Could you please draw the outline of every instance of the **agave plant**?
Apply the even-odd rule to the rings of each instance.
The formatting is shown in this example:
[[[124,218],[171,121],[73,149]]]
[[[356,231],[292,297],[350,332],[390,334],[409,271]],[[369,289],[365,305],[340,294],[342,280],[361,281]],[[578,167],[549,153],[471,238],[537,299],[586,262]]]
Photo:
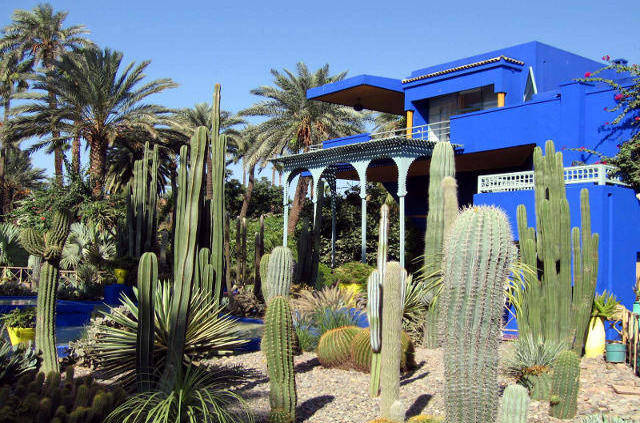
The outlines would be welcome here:
[[[536,376],[549,372],[557,356],[565,347],[562,343],[558,342],[548,341],[526,334],[522,334],[514,344],[513,354],[506,361],[506,367],[507,373],[514,377],[523,385],[531,389],[530,383]]]
[[[611,319],[616,314],[618,307],[620,303],[614,295],[605,290],[600,294],[596,294],[594,298],[592,313],[592,317],[600,317],[606,319]]]
[[[87,329],[84,337],[72,345],[78,358],[99,370],[101,377],[118,379],[127,385],[134,382],[135,376],[138,307],[135,302],[123,295],[123,306],[111,308],[92,320]],[[190,314],[186,333],[184,361],[187,365],[220,354],[229,352],[247,342],[239,337],[239,325],[228,315],[222,313],[223,306],[217,306],[206,294],[197,292],[193,295],[189,306]],[[173,299],[171,288],[172,284],[164,281],[154,293],[155,333],[153,361],[156,368],[163,369],[171,324],[171,307]]]
[[[144,392],[131,397],[114,411],[105,419],[105,423],[145,423],[149,422],[158,423],[232,423],[241,421],[252,422],[253,418],[241,397],[227,388],[228,384],[222,377],[214,377],[212,373],[200,367],[188,366],[183,374],[179,375],[171,391],[160,390]]]

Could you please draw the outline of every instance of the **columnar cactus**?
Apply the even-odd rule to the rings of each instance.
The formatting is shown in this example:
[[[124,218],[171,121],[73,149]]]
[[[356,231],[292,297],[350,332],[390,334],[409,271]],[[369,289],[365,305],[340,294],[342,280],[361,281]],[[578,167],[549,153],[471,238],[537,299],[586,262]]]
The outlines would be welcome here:
[[[443,246],[445,228],[451,225],[458,211],[457,194],[457,189],[455,181],[455,164],[453,148],[449,142],[438,142],[434,148],[430,163],[427,225],[425,235],[424,263],[422,271],[428,282],[432,282],[441,270]],[[424,334],[423,343],[426,348],[438,348],[440,341],[438,334],[438,318],[437,296],[434,292],[429,301],[429,307],[425,317],[423,330]]]
[[[261,260],[264,253],[264,215],[260,215],[259,228],[255,235],[255,242],[254,251],[255,255],[254,262],[254,288],[253,293],[258,299],[261,295],[262,285],[262,279],[266,276],[262,271],[261,264]]]
[[[501,415],[500,423],[526,423],[530,399],[529,398],[528,391],[524,386],[516,384],[510,384],[504,391],[502,400]]]
[[[580,358],[574,351],[563,351],[558,356],[554,364],[552,388],[550,400],[550,408],[549,412],[550,416],[561,419],[571,419],[576,415],[580,373]]]
[[[156,207],[157,201],[158,153],[158,146],[154,145],[152,153],[149,149],[149,144],[145,143],[143,159],[134,161],[133,176],[128,188],[127,209],[128,245],[129,250],[128,254],[132,257],[140,257],[142,253],[152,249],[156,233],[157,214]],[[151,168],[149,168],[149,160],[151,160]]]
[[[521,333],[528,332],[549,341],[561,342],[578,353],[582,353],[586,331],[595,293],[598,265],[598,234],[591,233],[588,191],[583,188],[581,195],[582,240],[579,228],[570,229],[569,205],[566,196],[562,152],[555,152],[553,141],[546,141],[546,157],[539,146],[535,148],[533,157],[535,172],[535,206],[536,228],[528,227],[527,212],[524,205],[519,205],[517,211],[518,228],[522,261],[533,269],[537,269],[542,262],[542,279],[538,280],[537,271],[525,274],[527,286],[523,303],[516,316]],[[574,277],[572,282],[572,260]]]
[[[138,291],[138,306],[137,351],[136,374],[137,388],[139,392],[151,391],[152,385],[151,375],[153,370],[154,328],[155,328],[154,321],[155,318],[153,297],[155,289],[158,285],[158,265],[156,256],[153,252],[148,252],[143,254],[139,262],[137,287]]]
[[[239,285],[244,283],[245,279],[247,242],[246,241],[247,234],[246,229],[246,217],[238,220],[237,230],[236,245],[236,259],[237,263],[236,270],[236,278]]]
[[[51,228],[43,235],[32,228],[26,228],[20,232],[20,241],[22,245],[29,254],[43,257],[40,272],[40,281],[38,286],[36,324],[36,334],[35,338],[37,351],[42,357],[42,365],[40,370],[46,373],[52,372],[60,372],[55,343],[55,324],[56,292],[58,286],[61,254],[69,232],[71,223],[69,214],[65,211],[57,211],[54,216]]]
[[[207,129],[199,126],[191,140],[189,150],[187,146],[182,146],[180,153],[180,167],[178,175],[178,192],[176,208],[173,273],[174,283],[169,343],[167,351],[167,363],[161,381],[162,386],[166,389],[171,389],[178,374],[181,370],[189,308],[196,263],[199,213],[202,199],[202,188],[207,136]]]
[[[265,319],[265,327],[262,345],[267,361],[267,369],[270,381],[270,397],[271,413],[269,419],[269,423],[295,423],[295,408],[297,400],[295,378],[293,367],[294,330],[290,304],[288,296],[293,269],[292,264],[293,260],[291,252],[285,247],[276,247],[269,258],[267,285],[269,285],[265,293],[265,299],[269,298]]]
[[[269,289],[268,280],[268,270],[270,258],[270,254],[267,253],[262,256],[260,262],[260,274],[262,279],[261,288],[261,294],[265,302],[268,303],[268,299],[269,295],[268,293]]]
[[[505,214],[497,208],[483,206],[469,208],[461,212],[453,224],[445,242],[443,266],[443,286],[440,295],[440,322],[444,351],[446,420],[458,423],[480,423],[496,421],[498,406],[498,349],[501,336],[501,321],[505,299],[504,285],[509,273],[509,267],[514,254],[514,249],[510,227]]]
[[[210,128],[210,142],[209,151],[213,168],[211,173],[212,183],[212,197],[209,204],[210,216],[211,240],[211,258],[210,262],[213,267],[215,282],[213,286],[215,293],[214,297],[218,298],[220,294],[222,287],[225,266],[224,262],[225,244],[225,207],[224,192],[226,159],[227,139],[226,135],[220,134],[220,98],[221,86],[215,83],[212,116],[212,128]]]
[[[389,209],[388,204],[382,204],[380,214],[378,243],[377,262],[377,268],[369,275],[367,286],[368,295],[367,308],[367,313],[370,330],[370,340],[372,352],[371,364],[370,395],[375,398],[379,393],[380,381],[380,372],[381,364],[380,357],[382,334],[381,324],[382,302],[382,285],[387,261],[388,247]]]
[[[397,422],[404,422],[405,409],[399,399],[399,385],[402,349],[401,344],[403,306],[403,286],[406,282],[406,271],[396,262],[389,262],[386,266],[383,284],[382,330],[381,363],[380,379],[381,383],[381,398],[380,405],[382,417]]]

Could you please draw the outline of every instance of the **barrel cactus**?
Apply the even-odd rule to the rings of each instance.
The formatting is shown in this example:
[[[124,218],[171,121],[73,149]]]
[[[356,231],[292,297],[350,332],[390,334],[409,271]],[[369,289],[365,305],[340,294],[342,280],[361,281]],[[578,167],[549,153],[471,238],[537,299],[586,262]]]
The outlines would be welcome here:
[[[323,334],[318,343],[317,352],[318,359],[323,366],[328,367],[341,367],[346,368],[350,367],[350,357],[351,345],[353,338],[362,330],[355,326],[345,326],[330,330]]]
[[[52,226],[44,235],[32,228],[26,228],[20,232],[20,241],[22,245],[29,254],[41,256],[42,260],[37,298],[36,333],[35,339],[37,352],[42,355],[42,365],[40,370],[46,373],[59,371],[55,341],[55,323],[56,293],[59,280],[60,261],[63,248],[70,230],[71,218],[67,211],[57,211],[54,215]]]
[[[529,404],[530,401],[527,388],[521,385],[511,384],[505,389],[502,400],[501,415],[500,423],[526,423]]]
[[[503,212],[496,208],[482,206],[468,208],[460,213],[453,224],[445,242],[445,251],[443,263],[443,285],[440,297],[440,324],[444,350],[445,396],[446,420],[458,423],[480,423],[496,421],[499,400],[498,387],[498,349],[501,337],[501,321],[505,302],[504,286],[514,254],[514,249],[510,227],[507,218]]]
[[[354,368],[360,371],[367,372],[371,371],[372,351],[370,343],[370,328],[360,330],[354,337],[351,343],[350,352],[351,362]],[[401,371],[405,372],[415,368],[415,352],[413,343],[407,333],[403,331],[401,341],[402,354],[401,359]]]
[[[553,369],[553,377],[551,394],[550,399],[550,415],[555,418],[566,419],[572,418],[576,415],[577,407],[577,399],[579,387],[580,369],[580,358],[574,351],[563,351],[556,359]]]

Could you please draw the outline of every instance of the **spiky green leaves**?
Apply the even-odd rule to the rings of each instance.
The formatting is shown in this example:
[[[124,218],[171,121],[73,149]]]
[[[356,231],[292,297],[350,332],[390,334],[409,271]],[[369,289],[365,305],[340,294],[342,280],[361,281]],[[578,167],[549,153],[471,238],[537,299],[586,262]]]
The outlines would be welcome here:
[[[497,375],[499,354],[498,349],[501,336],[501,321],[504,304],[504,285],[509,273],[509,267],[514,254],[512,236],[508,221],[504,213],[495,207],[471,207],[461,212],[453,224],[446,240],[443,264],[443,285],[440,297],[441,312],[440,323],[445,359],[445,399],[447,420],[459,423],[482,423],[495,421],[498,407]]]

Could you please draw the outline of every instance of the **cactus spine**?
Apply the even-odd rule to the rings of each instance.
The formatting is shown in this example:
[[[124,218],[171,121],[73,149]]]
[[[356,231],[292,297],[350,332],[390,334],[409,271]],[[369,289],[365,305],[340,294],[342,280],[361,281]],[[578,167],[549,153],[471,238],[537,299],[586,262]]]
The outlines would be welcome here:
[[[381,363],[380,379],[381,383],[381,398],[380,405],[382,417],[397,422],[404,422],[405,409],[399,400],[399,385],[402,349],[401,345],[403,305],[403,287],[406,282],[406,271],[396,262],[389,262],[386,266],[383,284],[382,330]]]
[[[192,286],[195,272],[199,213],[201,201],[204,164],[207,136],[207,129],[199,126],[191,140],[189,149],[184,145],[180,152],[180,167],[178,177],[178,194],[176,208],[176,224],[174,244],[174,287],[173,292],[174,300],[171,312],[171,317],[170,339],[167,351],[167,363],[161,381],[163,389],[171,389],[182,365],[184,346]]]
[[[574,351],[563,351],[557,356],[554,366],[552,388],[550,400],[550,409],[549,413],[553,417],[561,419],[568,419],[572,418],[576,415],[580,373],[580,358]]]
[[[428,283],[436,279],[441,270],[443,245],[446,226],[450,226],[458,211],[457,194],[457,188],[455,182],[455,164],[453,148],[449,142],[438,142],[434,148],[430,163],[429,176],[428,208],[427,223],[425,238],[424,262],[422,271]],[[425,317],[423,345],[428,348],[435,348],[439,347],[437,293],[433,294]]]
[[[293,367],[294,330],[290,304],[288,296],[293,269],[291,265],[293,261],[291,251],[285,247],[277,247],[270,256],[269,260],[267,284],[269,285],[265,297],[269,301],[265,317],[265,328],[262,342],[267,361],[267,369],[270,381],[270,399],[271,413],[269,419],[269,423],[277,423],[282,422],[295,423],[295,408],[297,400],[295,378]]]
[[[496,421],[498,405],[498,350],[501,334],[501,320],[505,299],[504,288],[514,251],[511,232],[507,218],[499,209],[484,206],[469,208],[461,212],[453,224],[446,240],[443,264],[443,286],[440,295],[440,322],[444,351],[446,421],[460,423],[482,423]]]
[[[569,205],[566,196],[562,152],[556,152],[552,141],[547,141],[545,157],[540,147],[536,147],[533,158],[535,171],[535,208],[536,228],[528,227],[527,212],[524,205],[519,205],[517,212],[518,228],[522,261],[533,269],[538,269],[538,262],[542,263],[542,279],[538,280],[536,272],[525,275],[527,286],[522,307],[516,316],[521,333],[530,333],[547,341],[561,342],[581,355],[595,291],[598,265],[598,234],[591,233],[588,191],[583,188],[581,196],[582,241],[579,228],[570,229]],[[572,253],[574,278],[572,283],[571,269]]]
[[[142,253],[152,249],[156,234],[156,226],[157,213],[156,208],[157,200],[158,154],[158,146],[154,145],[152,153],[149,149],[148,141],[144,148],[143,159],[134,161],[133,176],[128,188],[127,207],[127,219],[129,256],[134,257],[140,257]],[[149,168],[149,160],[151,160],[151,168]]]
[[[526,423],[527,421],[528,408],[530,400],[528,394],[528,390],[521,385],[511,384],[504,391],[502,402],[500,423]]]
[[[137,388],[139,392],[143,392],[151,390],[152,386],[151,376],[153,367],[152,356],[153,358],[154,336],[154,318],[153,294],[155,289],[158,285],[158,265],[156,255],[151,252],[143,253],[139,263],[137,287],[138,291],[138,306],[137,351],[137,363],[136,370]]]
[[[211,257],[210,263],[213,267],[213,272],[215,277],[214,292],[214,298],[219,298],[222,288],[224,271],[225,237],[225,208],[224,193],[226,158],[227,139],[226,135],[220,134],[220,108],[221,86],[215,83],[212,116],[212,128],[210,129],[211,139],[209,153],[212,159],[213,170],[212,174],[212,197],[210,201]]]
[[[51,228],[43,235],[31,228],[23,229],[20,234],[20,241],[22,245],[29,254],[41,256],[42,260],[37,298],[36,331],[35,341],[37,350],[42,357],[42,365],[40,370],[46,373],[52,372],[59,372],[59,367],[55,342],[55,324],[56,292],[58,287],[61,254],[69,232],[71,223],[69,214],[65,211],[57,211],[54,215]]]
[[[367,286],[368,294],[367,309],[367,313],[370,329],[370,338],[372,353],[371,364],[370,395],[374,397],[378,396],[380,384],[380,377],[381,359],[380,355],[382,338],[381,325],[382,301],[382,285],[387,261],[388,247],[389,207],[386,203],[381,206],[380,215],[377,260],[377,268],[369,275]]]

